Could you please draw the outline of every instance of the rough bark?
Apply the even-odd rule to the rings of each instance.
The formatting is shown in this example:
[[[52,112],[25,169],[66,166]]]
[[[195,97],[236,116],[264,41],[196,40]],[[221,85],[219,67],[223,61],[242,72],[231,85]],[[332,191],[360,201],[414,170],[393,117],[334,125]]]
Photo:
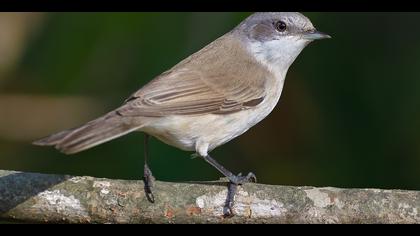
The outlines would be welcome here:
[[[83,223],[420,223],[420,192],[399,190],[361,189],[351,189],[279,186],[256,184],[247,184],[238,189],[234,210],[236,215],[230,218],[223,218],[223,209],[227,192],[226,183],[222,181],[196,183],[173,183],[156,181],[154,189],[156,203],[149,203],[144,194],[142,181],[104,179],[99,178],[28,173],[0,170],[0,219],[28,222]]]

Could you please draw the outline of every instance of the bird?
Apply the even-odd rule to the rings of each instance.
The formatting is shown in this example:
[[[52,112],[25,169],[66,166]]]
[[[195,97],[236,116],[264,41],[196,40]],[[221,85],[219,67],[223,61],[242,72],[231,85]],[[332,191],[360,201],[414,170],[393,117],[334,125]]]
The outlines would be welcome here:
[[[66,154],[74,154],[85,150],[135,131],[139,131],[145,134],[145,151],[144,172],[145,190],[150,201],[154,201],[152,190],[154,177],[147,163],[148,154],[147,149],[149,137],[152,136],[165,143],[185,151],[191,151],[215,168],[229,180],[229,189],[226,203],[227,215],[233,214],[232,207],[237,186],[250,182],[256,182],[256,176],[251,172],[247,175],[233,174],[209,155],[211,151],[241,135],[265,118],[273,111],[281,96],[286,75],[291,65],[306,46],[316,40],[331,38],[330,36],[317,30],[306,16],[297,12],[258,12],[250,15],[233,29],[156,77],[128,97],[121,106],[110,112],[81,126],[56,133],[36,141],[32,144],[43,146],[52,146]]]

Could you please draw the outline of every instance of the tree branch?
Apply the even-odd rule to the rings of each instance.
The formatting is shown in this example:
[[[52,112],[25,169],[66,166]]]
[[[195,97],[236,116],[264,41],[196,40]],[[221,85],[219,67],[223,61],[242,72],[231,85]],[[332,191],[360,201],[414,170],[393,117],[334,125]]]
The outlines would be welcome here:
[[[234,209],[236,216],[229,218],[222,217],[227,192],[226,183],[221,181],[197,183],[183,183],[155,182],[155,203],[148,202],[144,194],[143,181],[102,179],[98,178],[28,173],[0,170],[0,220],[17,220],[27,222],[90,223],[420,223],[420,192],[397,190],[322,188],[278,186],[257,184],[247,184],[238,189]]]

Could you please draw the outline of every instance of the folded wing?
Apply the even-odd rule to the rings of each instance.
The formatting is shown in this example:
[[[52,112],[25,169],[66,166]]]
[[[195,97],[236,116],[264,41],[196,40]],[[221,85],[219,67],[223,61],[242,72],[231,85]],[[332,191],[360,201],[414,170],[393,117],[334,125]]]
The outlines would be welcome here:
[[[189,71],[178,71],[165,73],[148,84],[131,96],[122,107],[120,107],[116,112],[122,116],[132,116],[155,117],[174,115],[199,115],[212,113],[213,114],[223,114],[232,113],[256,106],[264,101],[264,82],[263,78],[259,79],[238,78],[231,74],[215,74],[207,73],[204,77],[200,72],[188,70]]]

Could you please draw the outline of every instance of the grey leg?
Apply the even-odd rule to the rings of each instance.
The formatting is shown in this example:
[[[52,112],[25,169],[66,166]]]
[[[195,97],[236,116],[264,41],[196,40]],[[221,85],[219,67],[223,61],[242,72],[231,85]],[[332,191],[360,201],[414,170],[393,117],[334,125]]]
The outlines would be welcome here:
[[[152,203],[155,201],[154,196],[151,189],[153,188],[153,183],[155,179],[153,176],[152,172],[148,166],[147,162],[149,153],[148,150],[148,145],[150,136],[147,134],[145,134],[144,139],[144,175],[143,173],[144,188],[145,194],[148,200]]]
[[[230,182],[228,186],[228,195],[225,204],[224,211],[224,215],[227,216],[233,216],[233,210],[234,198],[237,190],[237,186],[246,183],[251,182],[255,182],[257,181],[256,176],[252,173],[250,173],[246,176],[242,176],[241,174],[235,175],[224,167],[211,157],[208,155],[205,157],[203,157],[204,160],[214,167],[225,176],[229,179]]]

